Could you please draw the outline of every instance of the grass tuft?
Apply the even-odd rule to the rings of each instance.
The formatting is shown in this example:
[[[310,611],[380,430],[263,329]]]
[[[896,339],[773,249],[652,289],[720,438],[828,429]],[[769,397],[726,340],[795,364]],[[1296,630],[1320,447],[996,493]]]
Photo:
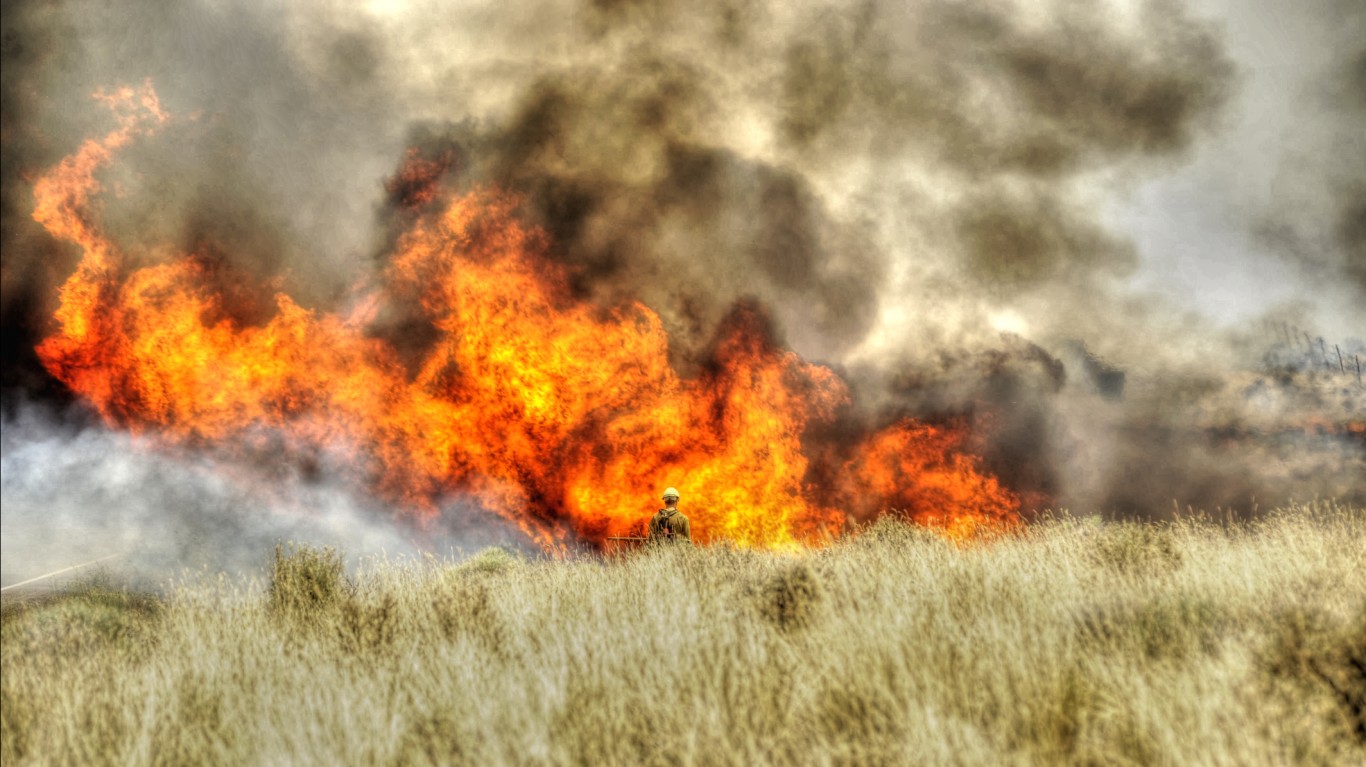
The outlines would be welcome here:
[[[457,567],[456,572],[468,576],[478,576],[499,575],[511,572],[524,563],[523,559],[516,553],[500,547],[489,547],[481,550]]]
[[[759,590],[759,611],[764,618],[780,630],[786,632],[805,628],[813,622],[820,606],[821,592],[819,581],[808,564],[801,561],[784,565],[766,577]]]
[[[1336,618],[1321,609],[1297,607],[1287,609],[1276,615],[1273,632],[1262,655],[1262,662],[1273,689],[1292,698],[1308,697],[1320,711],[1336,711],[1338,716],[1328,715],[1329,720],[1337,720],[1341,729],[1362,745],[1366,745],[1366,604],[1362,604],[1353,619]]]
[[[1194,652],[1216,653],[1226,630],[1233,624],[1233,617],[1218,603],[1212,600],[1181,595],[1172,595],[1137,602],[1098,605],[1079,619],[1079,637],[1087,648],[1122,655],[1140,654],[1150,659],[1183,658]]]
[[[1175,570],[1182,564],[1183,555],[1176,539],[1177,534],[1175,528],[1168,524],[1125,522],[1112,525],[1097,538],[1094,549],[1094,555],[1099,563],[1122,572],[1144,575]]]
[[[334,549],[292,544],[278,544],[275,549],[269,591],[269,606],[276,614],[290,618],[308,618],[323,610],[337,607],[349,592],[342,553]]]

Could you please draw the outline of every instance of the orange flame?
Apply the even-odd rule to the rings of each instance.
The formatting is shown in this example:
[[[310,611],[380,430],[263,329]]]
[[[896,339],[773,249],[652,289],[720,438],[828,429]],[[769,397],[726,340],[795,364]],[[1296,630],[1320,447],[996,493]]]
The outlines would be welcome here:
[[[957,449],[961,434],[903,420],[846,449],[830,484],[810,484],[804,435],[810,425],[829,422],[850,397],[836,373],[772,345],[757,307],[738,306],[719,332],[713,367],[695,379],[683,379],[668,365],[666,336],[658,315],[639,303],[607,310],[574,299],[567,287],[569,272],[548,258],[547,236],[519,220],[516,196],[483,189],[448,198],[436,212],[412,218],[379,282],[349,313],[315,313],[278,293],[275,314],[263,325],[247,326],[230,319],[202,264],[187,256],[128,269],[89,213],[98,171],[119,147],[167,120],[149,87],[109,98],[120,114],[120,128],[99,141],[90,141],[35,183],[36,218],[53,236],[81,246],[83,261],[61,289],[56,332],[37,348],[46,369],[96,407],[107,421],[173,444],[216,444],[308,455],[323,451],[341,456],[370,490],[420,518],[432,515],[444,497],[460,493],[513,522],[542,545],[555,548],[571,536],[592,542],[637,531],[663,486],[679,487],[698,538],[763,548],[816,543],[858,520],[895,508],[956,538],[1018,525],[1017,498]],[[413,369],[366,327],[385,305],[414,305],[437,338]],[[422,167],[407,188],[418,205],[434,200],[427,190],[440,170]]]

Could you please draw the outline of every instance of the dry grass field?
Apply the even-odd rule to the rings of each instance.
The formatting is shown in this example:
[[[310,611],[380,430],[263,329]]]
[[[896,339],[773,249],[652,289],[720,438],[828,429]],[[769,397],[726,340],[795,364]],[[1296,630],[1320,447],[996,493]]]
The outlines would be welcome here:
[[[1039,523],[1022,535],[960,547],[919,529],[888,521],[822,549],[782,555],[714,547],[542,563],[490,549],[462,562],[376,562],[348,576],[337,552],[285,547],[257,579],[190,578],[156,598],[94,583],[57,596],[5,604],[3,619],[3,764],[861,765],[1333,765],[1366,764],[1366,511],[1327,502],[1277,510],[1258,522],[1233,526],[1193,520],[1151,527],[1070,517]]]

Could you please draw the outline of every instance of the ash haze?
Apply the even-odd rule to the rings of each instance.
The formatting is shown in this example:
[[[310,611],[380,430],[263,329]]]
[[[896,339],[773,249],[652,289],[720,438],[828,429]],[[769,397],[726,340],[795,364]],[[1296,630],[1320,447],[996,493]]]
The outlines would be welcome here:
[[[998,0],[831,3],[641,0],[505,3],[61,2],[7,3],[3,24],[3,255],[6,565],[59,532],[37,520],[45,486],[57,494],[70,477],[28,457],[46,443],[62,454],[124,439],[90,423],[90,435],[45,436],[44,427],[80,410],[31,352],[50,330],[57,289],[76,259],[32,222],[31,180],[107,123],[88,95],[99,88],[151,80],[178,124],[158,139],[132,145],[110,172],[105,214],[112,234],[132,253],[173,245],[215,261],[241,322],[261,322],[280,288],[308,307],[333,307],[378,267],[396,230],[399,202],[386,182],[409,148],[446,163],[449,185],[499,184],[526,196],[528,216],[548,230],[583,299],[609,306],[637,298],[661,314],[675,364],[685,373],[705,367],[715,327],[738,301],[756,299],[770,309],[788,346],[842,371],[858,396],[860,418],[970,416],[986,467],[1036,503],[1125,515],[1163,515],[1174,504],[1248,511],[1293,497],[1366,494],[1366,447],[1358,437],[1294,431],[1306,419],[1361,422],[1362,397],[1347,382],[1285,391],[1259,383],[1258,367],[1282,322],[1366,356],[1366,130],[1366,9],[1349,0],[1032,2]],[[177,536],[144,501],[114,492],[108,501],[155,536]],[[195,456],[145,456],[161,480],[183,470],[188,494],[216,495],[195,479]],[[423,343],[406,316],[385,316],[374,330],[399,345]],[[63,529],[100,528],[99,512],[69,511]]]

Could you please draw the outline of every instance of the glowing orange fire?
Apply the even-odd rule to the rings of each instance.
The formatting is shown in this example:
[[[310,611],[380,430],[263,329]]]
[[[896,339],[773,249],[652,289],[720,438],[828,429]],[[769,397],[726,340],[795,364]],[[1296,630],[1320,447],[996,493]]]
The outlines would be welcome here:
[[[94,176],[118,148],[167,120],[149,86],[107,97],[121,119],[116,131],[86,144],[37,181],[35,218],[55,237],[80,245],[84,258],[61,290],[56,332],[37,351],[50,372],[94,405],[108,422],[172,443],[257,446],[304,456],[322,451],[342,456],[372,492],[420,518],[434,513],[443,499],[458,493],[505,517],[548,548],[571,538],[593,541],[634,532],[666,484],[680,488],[698,538],[748,546],[781,547],[821,541],[847,524],[893,508],[957,537],[1018,525],[1017,498],[957,449],[959,433],[905,420],[846,449],[832,483],[808,484],[807,426],[829,421],[848,400],[846,385],[831,371],[771,344],[760,308],[738,306],[719,332],[713,367],[696,379],[683,379],[668,365],[666,336],[658,316],[640,303],[609,310],[573,299],[566,286],[569,273],[549,258],[546,235],[519,220],[516,196],[486,189],[445,197],[401,235],[387,269],[348,313],[322,313],[304,309],[282,293],[270,321],[250,326],[231,320],[199,260],[181,255],[139,269],[128,266],[92,214],[90,203],[101,187]],[[382,306],[417,306],[437,337],[415,368],[366,329]],[[412,191],[418,204],[433,200],[424,186]]]

